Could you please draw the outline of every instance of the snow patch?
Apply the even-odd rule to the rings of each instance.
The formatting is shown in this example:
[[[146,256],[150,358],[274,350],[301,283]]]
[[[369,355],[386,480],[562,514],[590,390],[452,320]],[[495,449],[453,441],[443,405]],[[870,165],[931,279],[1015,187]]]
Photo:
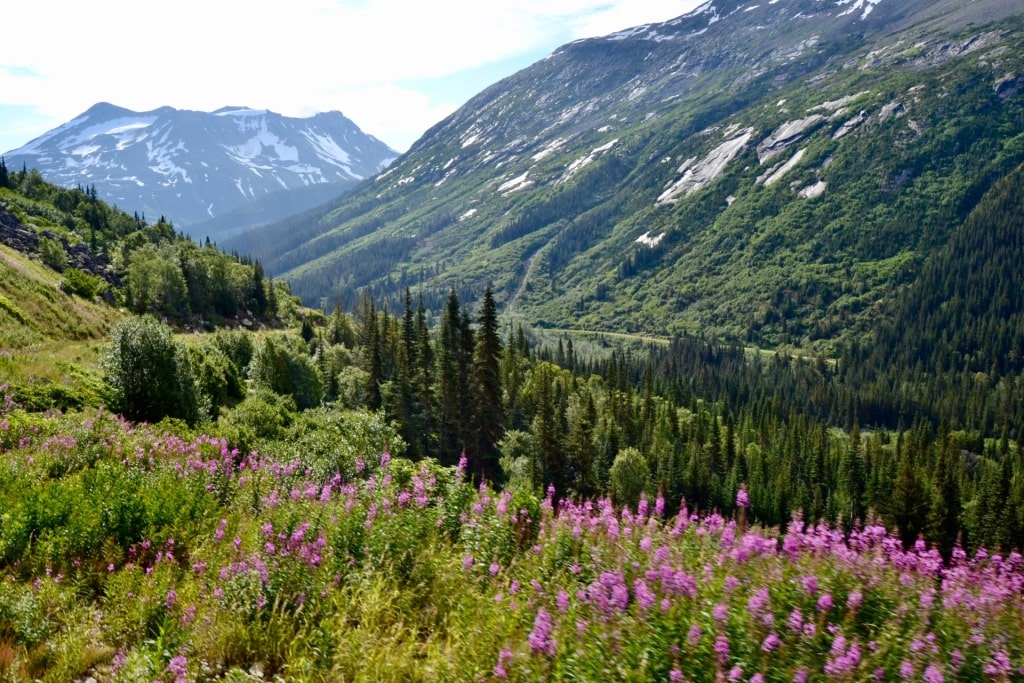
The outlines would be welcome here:
[[[214,115],[222,117],[227,116],[234,116],[238,117],[243,116],[265,116],[270,112],[265,109],[255,110],[257,109],[243,108],[238,108],[229,110],[217,111]]]
[[[533,181],[528,181],[527,178],[529,171],[526,171],[519,176],[507,181],[498,187],[498,192],[505,194],[509,194],[516,191],[524,189],[533,185]]]
[[[101,149],[101,146],[97,145],[83,145],[78,147],[77,147],[71,151],[71,154],[75,156],[87,156]]]
[[[477,208],[471,208],[461,215],[458,220],[462,221],[467,220],[473,217],[477,212]]]
[[[235,160],[243,165],[251,166],[251,161],[263,156],[265,149],[271,149],[280,161],[298,162],[298,149],[285,143],[281,138],[269,131],[266,119],[260,119],[256,134],[240,145],[221,145]]]
[[[665,231],[655,236],[651,236],[649,231],[633,240],[636,243],[643,244],[652,248],[656,247],[665,236]]]
[[[563,175],[557,182],[563,183],[569,180],[583,168],[590,164],[599,156],[613,147],[620,140],[616,138],[605,144],[592,150],[588,155],[577,159],[570,163]]]
[[[855,11],[863,9],[860,19],[864,20],[881,0],[840,0],[836,3],[840,6],[853,3],[850,8],[840,13],[838,16],[845,16],[854,13]]]
[[[347,175],[355,179],[363,180],[363,175],[353,172],[351,168],[351,158],[347,151],[340,147],[332,137],[318,133],[312,130],[307,129],[299,131],[306,139],[314,149],[320,159],[343,170]]]
[[[567,142],[567,138],[556,138],[543,149],[535,154],[531,157],[534,162],[539,161],[554,153]]]

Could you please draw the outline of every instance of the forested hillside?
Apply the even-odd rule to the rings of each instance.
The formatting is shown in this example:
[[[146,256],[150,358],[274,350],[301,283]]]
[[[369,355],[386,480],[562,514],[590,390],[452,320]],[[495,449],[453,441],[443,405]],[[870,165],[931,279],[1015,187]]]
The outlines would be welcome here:
[[[277,326],[281,320],[297,319],[297,303],[284,284],[265,277],[260,263],[224,253],[211,244],[199,245],[179,235],[163,216],[152,224],[137,214],[128,214],[98,199],[93,188],[62,188],[44,181],[37,170],[11,171],[0,158],[0,327],[0,384],[7,384],[21,403],[39,408],[80,406],[104,400],[94,368],[100,342],[126,313],[152,314],[182,329],[196,330],[239,325],[251,327]]]
[[[397,309],[407,286],[422,294],[429,313],[438,317],[452,283],[464,301],[476,302],[490,283],[499,306],[536,326],[653,334],[707,334],[766,347],[789,346],[830,351],[837,340],[870,340],[887,307],[958,232],[988,190],[1024,161],[1024,44],[1019,5],[1002,1],[873,3],[870,11],[814,1],[787,0],[773,4],[713,3],[670,22],[572,44],[488,89],[429,132],[383,174],[316,212],[253,232],[232,247],[258,256],[312,306],[340,297],[351,307],[363,291]]]
[[[625,347],[503,323],[492,289],[473,307],[451,287],[434,317],[420,294],[408,289],[396,309],[364,295],[349,309],[301,309],[285,289],[260,280],[256,264],[180,239],[164,219],[152,225],[95,201],[89,190],[60,190],[29,172],[8,173],[0,193],[19,251],[4,247],[0,370],[0,680],[379,680],[543,680],[575,676],[590,680],[800,680],[814,676],[1005,679],[1023,666],[1020,547],[1024,547],[1024,406],[1020,360],[1019,288],[1002,286],[1022,257],[1020,167],[985,190],[958,230],[936,249],[900,297],[878,303],[879,325],[823,354],[765,351],[689,334]],[[78,267],[91,292],[56,289]],[[44,314],[67,308],[76,327],[55,325]],[[54,359],[61,372],[39,377],[36,370]]]

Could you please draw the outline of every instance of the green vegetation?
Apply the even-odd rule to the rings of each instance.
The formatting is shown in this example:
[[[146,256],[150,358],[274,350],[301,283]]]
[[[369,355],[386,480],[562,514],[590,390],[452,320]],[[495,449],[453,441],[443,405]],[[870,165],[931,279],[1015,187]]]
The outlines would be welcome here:
[[[961,227],[991,186],[1024,162],[1023,89],[994,87],[1005,75],[1024,73],[1024,39],[1019,18],[953,35],[911,36],[904,42],[928,46],[924,55],[909,61],[884,45],[822,40],[816,51],[777,68],[718,65],[703,79],[658,72],[681,60],[679,40],[630,48],[628,40],[575,45],[499,86],[500,97],[482,97],[436,130],[381,177],[312,216],[253,231],[233,244],[259,256],[309,304],[340,299],[353,306],[364,291],[380,304],[399,310],[406,287],[422,295],[428,314],[439,318],[453,283],[462,302],[476,304],[489,283],[499,305],[535,326],[662,336],[699,334],[769,348],[810,348],[834,355],[837,341],[871,340],[881,306],[898,297]],[[705,158],[722,143],[749,128],[750,140],[713,181],[669,204],[658,199],[683,173],[677,169]],[[761,160],[757,147],[782,125],[819,116],[775,156]],[[986,48],[954,54],[941,48],[980,36]],[[797,163],[774,183],[767,179],[790,159]],[[583,74],[569,86],[561,80],[574,68]],[[641,97],[631,97],[639,82],[650,84]],[[822,182],[820,196],[800,195]],[[577,110],[588,102],[594,111],[587,118]],[[498,189],[525,174],[524,184]],[[636,73],[616,79],[628,63]],[[684,88],[684,96],[669,96],[672,87]],[[695,71],[706,55],[692,55]]]
[[[1024,273],[1024,153],[1020,94],[992,88],[991,75],[1023,67],[1019,26],[1010,22],[989,52],[930,59],[924,47],[891,58],[922,60],[912,69],[839,67],[811,93],[775,69],[746,83],[740,108],[730,107],[726,76],[708,77],[719,89],[659,102],[657,116],[629,118],[609,135],[586,132],[546,155],[516,151],[562,181],[511,190],[521,170],[489,171],[488,204],[443,163],[468,148],[452,143],[433,168],[421,157],[429,195],[397,169],[274,243],[276,267],[290,263],[292,282],[324,310],[305,308],[260,265],[181,238],[165,219],[152,224],[97,202],[91,190],[54,188],[30,171],[0,173],[0,224],[12,226],[0,262],[0,681],[279,680],[1016,680],[1024,669]],[[699,158],[748,125],[763,139],[783,124],[853,92],[860,123],[837,136],[857,112],[814,120],[799,143],[805,154],[781,183],[757,179],[795,150],[762,167],[754,146],[744,149],[719,179],[672,204],[655,202],[685,159]],[[819,198],[796,194],[821,178],[829,187]],[[568,169],[567,160],[585,148],[591,160]]]

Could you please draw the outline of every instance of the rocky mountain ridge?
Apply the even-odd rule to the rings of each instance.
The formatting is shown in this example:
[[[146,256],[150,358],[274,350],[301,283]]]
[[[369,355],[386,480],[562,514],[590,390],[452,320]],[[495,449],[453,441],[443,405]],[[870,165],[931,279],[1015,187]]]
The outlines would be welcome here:
[[[181,229],[222,216],[257,198],[317,186],[332,186],[336,196],[355,183],[382,170],[398,154],[376,138],[366,134],[339,112],[322,113],[308,118],[289,118],[272,112],[241,107],[226,107],[210,113],[164,107],[148,112],[137,112],[101,102],[71,121],[4,155],[10,168],[38,168],[47,180],[66,186],[95,186],[98,196],[127,210],[156,216],[164,215]],[[317,194],[300,206],[309,207],[324,200]]]

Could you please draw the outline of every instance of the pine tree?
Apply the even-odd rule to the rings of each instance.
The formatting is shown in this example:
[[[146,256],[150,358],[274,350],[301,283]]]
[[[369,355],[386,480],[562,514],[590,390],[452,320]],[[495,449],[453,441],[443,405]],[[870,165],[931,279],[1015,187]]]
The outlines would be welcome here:
[[[464,450],[465,442],[460,428],[462,420],[461,410],[463,398],[460,394],[460,388],[462,335],[461,328],[462,319],[460,303],[454,287],[452,286],[442,316],[438,340],[437,359],[437,389],[439,402],[438,431],[440,451],[440,459],[443,464],[454,464]]]
[[[500,361],[502,354],[501,342],[498,330],[497,308],[489,285],[484,292],[481,311],[479,316],[474,359],[474,375],[476,399],[473,406],[480,461],[483,476],[492,481],[496,481],[500,472],[498,465],[499,452],[498,444],[503,434],[503,415]]]

